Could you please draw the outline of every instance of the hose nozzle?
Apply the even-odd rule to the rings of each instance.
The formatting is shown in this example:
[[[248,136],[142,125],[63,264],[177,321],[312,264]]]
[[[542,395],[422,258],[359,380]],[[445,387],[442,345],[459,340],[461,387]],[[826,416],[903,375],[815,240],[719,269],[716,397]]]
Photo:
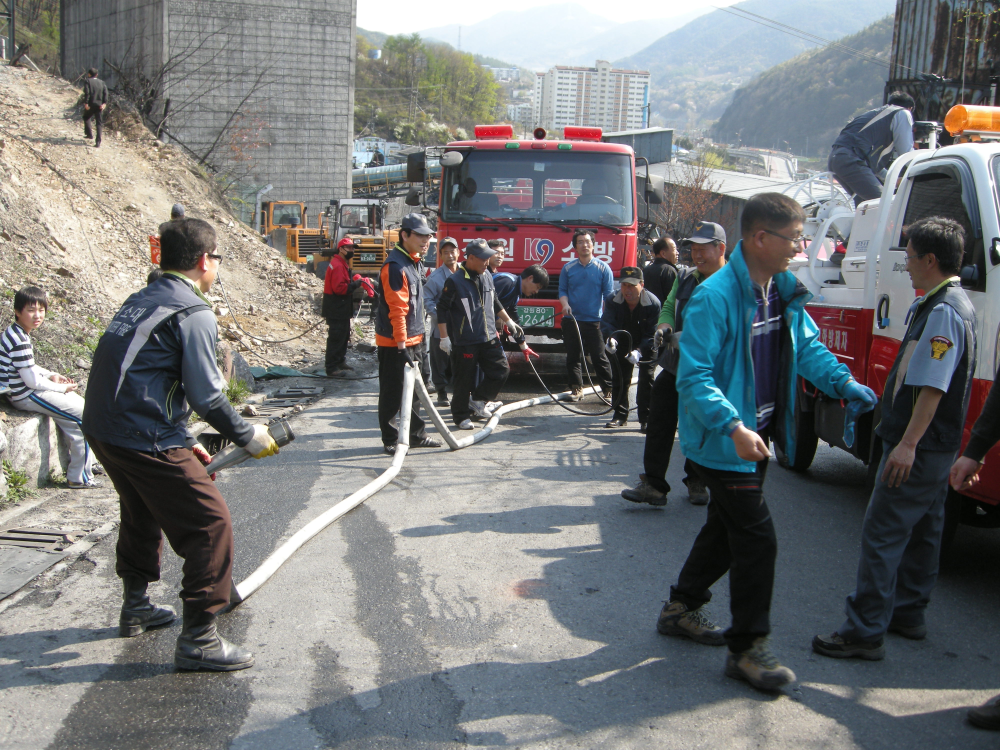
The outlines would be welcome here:
[[[209,464],[205,467],[208,474],[236,465],[252,457],[250,453],[237,445],[233,444],[218,452]],[[295,436],[289,424],[285,418],[280,418],[268,426],[268,431],[279,447],[283,447],[294,440]]]

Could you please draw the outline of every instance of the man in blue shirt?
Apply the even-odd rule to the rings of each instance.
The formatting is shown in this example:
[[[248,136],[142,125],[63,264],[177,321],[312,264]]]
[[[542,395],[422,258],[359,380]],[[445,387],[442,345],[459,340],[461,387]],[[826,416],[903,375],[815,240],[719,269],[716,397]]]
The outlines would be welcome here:
[[[424,302],[425,310],[431,317],[430,329],[431,333],[429,350],[432,384],[436,387],[438,404],[445,407],[449,405],[447,389],[452,379],[451,357],[440,349],[441,336],[438,326],[437,305],[446,280],[458,269],[458,250],[457,241],[451,237],[445,237],[440,243],[437,251],[442,264],[428,276],[424,284]]]
[[[579,230],[574,233],[572,245],[577,257],[565,265],[559,279],[559,297],[562,308],[562,330],[567,353],[567,368],[572,402],[582,399],[584,357],[589,354],[596,371],[596,378],[607,400],[611,396],[612,378],[611,366],[605,352],[604,340],[600,329],[604,300],[613,293],[613,275],[609,265],[593,257],[594,237],[591,230]]]

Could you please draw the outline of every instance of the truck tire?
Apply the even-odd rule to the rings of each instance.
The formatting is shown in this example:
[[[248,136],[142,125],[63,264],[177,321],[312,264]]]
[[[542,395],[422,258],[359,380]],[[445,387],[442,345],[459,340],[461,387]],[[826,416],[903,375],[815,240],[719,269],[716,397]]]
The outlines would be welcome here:
[[[807,470],[813,461],[818,445],[818,437],[815,431],[813,412],[804,412],[796,404],[795,421],[796,433],[795,456],[795,462],[790,464],[785,454],[775,445],[776,456],[780,465],[797,472],[803,472]]]

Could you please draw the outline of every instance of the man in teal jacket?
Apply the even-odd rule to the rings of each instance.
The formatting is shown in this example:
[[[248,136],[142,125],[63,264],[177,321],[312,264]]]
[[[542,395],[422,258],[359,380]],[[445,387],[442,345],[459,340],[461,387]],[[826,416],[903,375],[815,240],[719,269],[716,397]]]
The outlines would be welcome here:
[[[788,270],[789,261],[801,250],[805,214],[797,202],[776,192],[757,195],[746,204],[741,221],[742,238],[726,266],[699,285],[685,311],[685,334],[681,342],[677,386],[683,408],[679,416],[680,446],[711,493],[707,519],[658,619],[657,629],[663,634],[684,636],[709,645],[729,645],[726,674],[768,691],[795,681],[794,672],[780,664],[768,649],[769,619],[777,546],[773,523],[762,492],[771,439],[794,461],[795,438],[794,403],[799,375],[833,398],[863,401],[871,409],[877,401],[873,391],[853,381],[850,372],[819,341],[817,327],[804,309],[811,296]],[[730,575],[732,626],[724,633],[701,608],[711,599],[710,587],[728,571]]]

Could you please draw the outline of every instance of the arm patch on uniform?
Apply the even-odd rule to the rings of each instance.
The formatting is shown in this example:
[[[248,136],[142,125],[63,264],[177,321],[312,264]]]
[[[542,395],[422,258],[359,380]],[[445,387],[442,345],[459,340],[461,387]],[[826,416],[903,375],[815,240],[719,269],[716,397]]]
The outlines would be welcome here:
[[[932,359],[938,360],[942,360],[945,355],[955,344],[946,337],[938,335],[930,338],[930,355]]]

